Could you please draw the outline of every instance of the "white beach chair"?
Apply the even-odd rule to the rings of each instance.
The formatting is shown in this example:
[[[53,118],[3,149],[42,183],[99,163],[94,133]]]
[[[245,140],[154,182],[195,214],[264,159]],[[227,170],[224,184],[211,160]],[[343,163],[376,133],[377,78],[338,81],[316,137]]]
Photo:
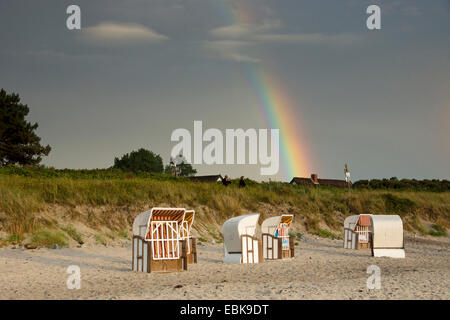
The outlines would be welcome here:
[[[260,240],[256,238],[255,233],[259,217],[259,213],[252,213],[228,219],[223,225],[222,230],[224,241],[224,263],[257,263],[262,262],[262,244]]]
[[[372,256],[377,257],[405,258],[403,224],[399,215],[373,215],[369,218],[371,219],[372,247]]]
[[[371,248],[371,237],[370,224],[371,226],[370,214],[361,214],[347,217],[344,221],[344,248],[349,249],[367,249]]]
[[[133,225],[132,258],[132,270],[144,272],[161,272],[187,270],[187,241],[182,238],[181,232],[186,212],[185,208],[154,208],[140,214],[135,219]]]

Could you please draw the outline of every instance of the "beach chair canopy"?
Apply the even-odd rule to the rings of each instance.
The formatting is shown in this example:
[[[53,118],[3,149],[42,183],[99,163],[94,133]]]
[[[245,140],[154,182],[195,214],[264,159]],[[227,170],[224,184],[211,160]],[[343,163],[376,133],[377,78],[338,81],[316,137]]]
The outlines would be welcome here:
[[[190,235],[191,228],[194,220],[195,212],[194,210],[186,210],[184,220],[181,226],[181,235],[182,239],[188,239]]]
[[[176,222],[179,228],[183,223],[186,211],[184,208],[152,208],[149,219],[147,225],[146,239],[152,239],[152,234],[150,231],[152,221],[153,222]]]
[[[369,227],[370,225],[370,218],[371,214],[360,214],[357,223],[357,225],[363,227]]]
[[[280,223],[283,224],[287,224],[285,225],[290,226],[293,220],[294,215],[282,215],[281,218]]]
[[[132,229],[134,235],[138,235],[144,237],[148,233],[148,229],[151,221],[175,221],[181,225],[185,218],[185,213],[188,217],[188,222],[189,230],[192,225],[195,212],[192,210],[187,211],[183,208],[154,208],[138,215],[134,220]]]
[[[386,249],[390,248],[395,249],[403,248],[403,225],[400,216],[396,215],[373,215],[370,217],[371,221],[371,229],[373,237],[373,248],[381,248]]]
[[[184,221],[186,224],[188,229],[187,230],[189,234],[191,229],[191,228],[194,221],[195,211],[193,210],[186,210]]]
[[[370,225],[370,220],[371,214],[361,214],[359,215],[355,215],[347,217],[344,221],[344,229],[350,229],[354,230],[357,225],[365,227],[369,227]]]
[[[259,213],[252,213],[232,218],[228,220],[223,224],[222,231],[225,245],[229,253],[237,252],[241,252],[241,235],[246,234],[254,237],[259,217]]]
[[[353,230],[356,225],[357,222],[359,218],[359,215],[353,215],[346,218],[345,217],[344,224],[344,228],[348,229],[352,229]]]
[[[151,210],[150,210],[139,214],[134,220],[132,229],[133,231],[133,235],[137,235],[142,237],[144,238],[145,237],[148,223],[151,214]]]
[[[282,216],[277,216],[268,218],[264,220],[261,226],[261,231],[264,235],[266,233],[275,236],[276,231],[280,225],[281,224],[285,224],[289,227],[291,224],[293,219],[293,215],[280,215]]]

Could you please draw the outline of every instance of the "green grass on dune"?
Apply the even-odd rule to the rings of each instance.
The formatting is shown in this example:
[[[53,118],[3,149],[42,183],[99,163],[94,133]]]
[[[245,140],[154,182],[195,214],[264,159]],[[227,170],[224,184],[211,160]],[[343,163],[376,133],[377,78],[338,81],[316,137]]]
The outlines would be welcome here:
[[[448,228],[450,219],[450,192],[394,191],[359,189],[349,192],[345,189],[328,188],[324,187],[314,188],[295,186],[285,183],[248,183],[246,188],[239,189],[236,182],[227,187],[217,183],[201,183],[191,182],[186,179],[163,179],[162,176],[155,177],[85,178],[73,178],[66,176],[28,176],[21,174],[0,174],[0,227],[10,234],[20,235],[33,232],[42,228],[52,228],[56,222],[39,216],[35,214],[44,211],[48,205],[53,204],[70,207],[85,205],[94,207],[103,206],[117,207],[167,204],[175,206],[183,205],[195,208],[202,206],[208,207],[215,215],[198,217],[204,223],[215,222],[221,224],[224,220],[247,211],[254,211],[264,204],[275,206],[287,206],[293,214],[303,216],[307,230],[319,232],[319,223],[323,222],[331,229],[338,230],[342,222],[335,219],[337,210],[345,215],[362,213],[383,214],[399,214],[404,221],[406,229],[427,233],[420,223],[420,218]],[[72,230],[68,230],[69,236],[78,241],[78,235]],[[437,233],[444,233],[441,229],[433,230]]]
[[[74,240],[79,244],[83,244],[84,242],[81,234],[72,226],[66,226],[68,227],[63,227],[62,230],[63,230]]]
[[[61,246],[59,247],[67,246],[67,239],[66,235],[61,232],[57,231],[45,230],[39,230],[35,232],[34,232],[31,238],[31,243],[38,246],[48,247],[50,248],[56,245]]]

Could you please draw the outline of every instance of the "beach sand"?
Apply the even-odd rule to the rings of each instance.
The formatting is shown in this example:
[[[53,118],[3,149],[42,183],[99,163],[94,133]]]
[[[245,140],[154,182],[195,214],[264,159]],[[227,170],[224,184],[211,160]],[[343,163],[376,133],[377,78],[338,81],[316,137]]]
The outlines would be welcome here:
[[[448,238],[438,239],[406,238],[406,259],[372,258],[368,250],[347,250],[342,248],[342,240],[319,239],[308,235],[306,241],[301,241],[296,247],[295,258],[284,260],[271,261],[253,265],[231,265],[222,263],[223,247],[219,244],[199,245],[199,264],[188,265],[190,270],[178,273],[154,274],[131,272],[131,245],[129,241],[114,247],[95,246],[79,248],[47,249],[32,250],[4,248],[0,250],[0,299],[450,299],[450,243]],[[69,275],[66,271],[69,265],[79,265],[81,272],[81,289],[68,290],[66,283]],[[369,275],[366,268],[371,265],[377,265],[381,271],[381,290],[368,290],[366,283]]]

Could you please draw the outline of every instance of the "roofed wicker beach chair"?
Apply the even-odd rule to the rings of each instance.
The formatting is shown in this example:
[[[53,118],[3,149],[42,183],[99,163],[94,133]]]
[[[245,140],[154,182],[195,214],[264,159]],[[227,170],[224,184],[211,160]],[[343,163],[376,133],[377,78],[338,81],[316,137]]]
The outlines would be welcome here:
[[[349,249],[371,249],[371,243],[370,239],[371,235],[370,227],[371,225],[370,214],[361,214],[347,217],[344,221],[344,248]]]
[[[372,251],[372,256],[377,257],[405,258],[404,238],[403,229],[403,224],[399,215],[370,215],[371,223],[370,230],[372,235],[371,239]]]
[[[262,242],[255,235],[259,217],[259,213],[251,213],[248,214],[232,218],[226,221],[223,225],[222,230],[224,241],[224,263],[258,263],[262,262]]]
[[[140,214],[135,219],[133,225],[132,258],[132,270],[143,272],[167,272],[187,270],[187,266],[188,242],[183,232],[183,224],[185,220],[186,212],[185,208],[154,208]],[[193,218],[193,214],[191,223],[192,226]],[[187,233],[188,238],[190,233]]]
[[[262,233],[263,253],[264,259],[273,260],[294,257],[294,238],[289,236],[289,228],[293,220],[293,215],[283,215],[279,216],[271,217],[263,221],[261,228]]]

